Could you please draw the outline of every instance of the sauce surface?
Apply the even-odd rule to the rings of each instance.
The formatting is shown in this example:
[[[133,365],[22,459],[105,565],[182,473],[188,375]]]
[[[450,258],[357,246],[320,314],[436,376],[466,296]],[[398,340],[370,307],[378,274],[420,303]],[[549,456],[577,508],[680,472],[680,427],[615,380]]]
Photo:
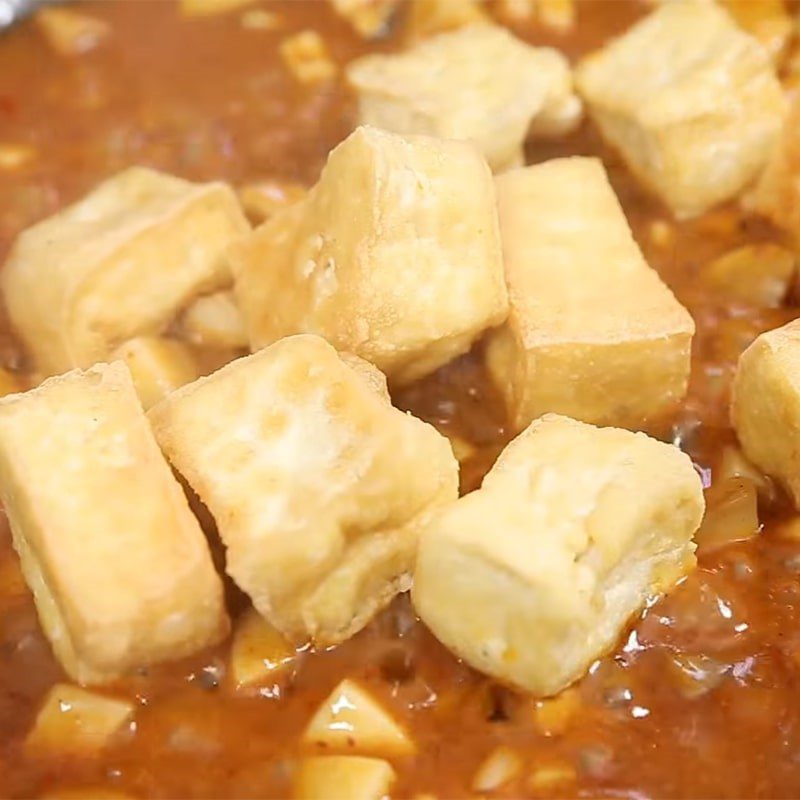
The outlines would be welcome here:
[[[779,497],[760,502],[761,534],[701,555],[699,569],[638,619],[616,651],[597,663],[576,690],[580,706],[564,732],[543,728],[535,699],[506,690],[456,661],[417,620],[403,597],[359,635],[332,651],[304,655],[287,679],[249,692],[234,691],[226,677],[230,642],[184,662],[153,667],[109,689],[137,703],[135,725],[95,759],[35,759],[21,747],[45,692],[62,675],[41,633],[3,521],[0,531],[0,797],[30,797],[65,788],[102,787],[136,797],[282,797],[290,794],[293,763],[307,753],[298,738],[320,703],[344,677],[357,679],[405,724],[418,745],[418,755],[394,761],[399,777],[392,796],[469,797],[476,768],[497,745],[508,745],[524,757],[523,773],[492,796],[669,797],[797,797],[800,793],[800,529]],[[18,231],[82,195],[101,179],[131,164],[147,164],[194,180],[225,179],[236,185],[266,177],[313,183],[328,152],[354,127],[354,102],[338,82],[315,89],[298,86],[280,62],[276,45],[288,34],[311,27],[321,33],[339,65],[368,50],[400,47],[400,36],[366,44],[322,2],[263,3],[283,19],[277,31],[245,30],[237,13],[186,20],[171,2],[99,2],[75,6],[110,23],[110,41],[77,59],[54,55],[30,20],[0,38],[0,142],[30,145],[36,155],[20,168],[0,172],[0,262]],[[724,452],[736,443],[727,418],[728,389],[738,355],[758,333],[798,317],[792,293],[775,308],[736,298],[710,285],[706,268],[714,258],[744,244],[782,241],[776,230],[730,206],[680,225],[640,189],[587,123],[577,134],[552,144],[528,146],[528,164],[565,154],[602,155],[644,254],[691,312],[697,324],[690,391],[679,412],[651,424],[647,430],[686,449],[710,487],[710,512]],[[464,489],[475,487],[507,438],[502,409],[483,372],[478,349],[394,398],[396,402],[477,448],[462,469]],[[647,9],[643,4],[605,1],[580,3],[576,28],[559,37],[532,24],[512,29],[535,44],[555,44],[573,60],[627,27]],[[25,374],[24,359],[4,324],[0,336],[0,364]],[[566,783],[544,786],[530,779],[543,766],[571,774]],[[231,589],[233,614],[246,603]]]

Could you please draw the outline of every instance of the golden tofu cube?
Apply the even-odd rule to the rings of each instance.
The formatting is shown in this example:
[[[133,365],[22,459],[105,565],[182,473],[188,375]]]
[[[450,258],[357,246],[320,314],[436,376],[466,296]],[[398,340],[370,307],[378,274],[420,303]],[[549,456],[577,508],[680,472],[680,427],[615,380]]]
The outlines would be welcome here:
[[[692,217],[738,194],[763,168],[778,134],[785,109],[785,99],[766,50],[753,38],[739,28],[726,12],[713,3],[673,2],[663,5],[605,47],[583,59],[576,71],[577,85],[601,134],[619,151],[629,167],[645,186],[661,198],[678,217]]]
[[[296,80],[302,84],[312,84],[330,80],[336,75],[337,65],[331,58],[327,47],[323,39],[315,30],[305,30],[284,39],[280,46],[279,51],[286,66]]]
[[[295,781],[293,796],[296,800],[343,800],[381,800],[389,796],[389,791],[397,776],[388,762],[381,759],[358,756],[322,756],[303,759],[299,766]]]
[[[219,641],[228,631],[221,581],[215,571],[204,535],[191,512],[182,489],[159,450],[143,412],[127,367],[118,362],[49,379],[34,390],[0,399],[0,497],[9,518],[14,543],[27,582],[34,595],[42,627],[66,673],[83,684],[106,682],[142,665],[182,657]]]
[[[68,684],[61,683],[55,685],[48,694],[26,739],[26,749],[30,754],[39,756],[44,755],[64,757],[70,755],[83,756],[96,754],[106,746],[110,739],[132,720],[135,706],[129,701],[112,698]]]
[[[295,648],[254,609],[250,607],[236,623],[231,651],[230,670],[236,688],[248,687],[276,679],[298,657]]]
[[[501,323],[508,312],[493,182],[484,161],[468,144],[422,137],[402,137],[370,127],[360,127],[332,152],[320,179],[306,200],[276,215],[229,251],[237,300],[246,320],[252,350],[294,333],[316,333],[341,350],[355,353],[378,366],[395,385],[408,383],[431,372],[467,350],[485,329]]]
[[[359,98],[359,122],[403,134],[422,134],[449,139],[468,140],[480,150],[493,170],[500,170],[523,163],[522,145],[529,131],[546,135],[560,135],[577,126],[581,116],[581,103],[573,92],[572,78],[568,61],[555,49],[531,47],[496,25],[480,24],[437,35],[400,54],[373,54],[354,60],[347,69],[347,79]]]
[[[547,412],[563,413],[586,422],[639,428],[646,420],[675,406],[685,394],[690,368],[690,346],[695,327],[690,316],[643,258],[599,159],[576,157],[556,160],[509,172],[495,179],[511,310],[506,324],[490,335],[486,358],[491,374],[505,397],[515,431]]]
[[[189,17],[200,17],[213,16],[225,14],[240,10],[259,1],[257,0],[180,0],[180,10],[183,15]]]
[[[437,505],[457,497],[458,467],[447,440],[432,427],[392,407],[379,372],[365,362],[341,359],[334,349],[318,336],[292,336],[251,356],[235,360],[212,375],[181,388],[150,410],[149,417],[157,438],[170,460],[212,512],[227,550],[227,571],[267,620],[292,641],[314,640],[319,645],[338,644],[359,630],[398,593],[409,587],[418,527]]]
[[[443,644],[473,667],[505,683],[544,696],[554,695],[583,675],[592,662],[615,645],[629,619],[695,567],[693,536],[705,510],[701,482],[689,458],[676,448],[640,434],[613,428],[598,428],[557,415],[545,415],[509,444],[477,490],[435,513],[421,533],[412,597],[417,614]]]
[[[787,10],[784,0],[719,0],[722,6],[744,30],[753,35],[762,45],[775,61],[779,61],[792,37],[794,26],[793,21]]]
[[[113,358],[124,361],[130,370],[136,390],[144,408],[147,409],[181,386],[194,380],[199,377],[199,368],[189,348],[182,342],[161,337],[145,337],[128,340],[113,353]]]
[[[324,747],[330,750],[380,754],[387,757],[413,755],[416,750],[414,743],[403,729],[383,707],[367,692],[353,681],[343,680],[322,704],[307,726],[303,735],[303,743]]]
[[[761,470],[778,481],[788,493],[796,507],[800,508],[800,471],[797,467],[800,456],[800,321],[794,321],[777,329],[761,334],[741,355],[733,385],[731,409],[731,418],[745,455]]]
[[[111,28],[105,21],[81,12],[61,7],[44,7],[37,12],[34,19],[36,25],[53,51],[60,55],[69,57],[81,55],[94,49],[110,36]]]
[[[382,34],[386,29],[392,16],[399,5],[400,0],[330,0],[332,6],[337,14],[348,21],[357,32],[364,38],[374,38]]]
[[[160,333],[184,306],[196,296],[230,284],[230,275],[221,254],[228,244],[250,230],[233,191],[223,183],[197,184],[136,166],[104,182],[82,200],[22,232],[16,241],[0,278],[0,284],[13,326],[32,356],[38,370],[48,376],[107,359],[116,345],[137,335]]]
[[[784,126],[783,131],[757,186],[754,195],[754,205],[757,211],[771,219],[775,224],[785,229],[794,239],[796,245],[800,245],[800,137],[796,134],[800,127],[800,95],[795,100]]]
[[[232,291],[221,291],[196,299],[181,315],[178,327],[182,337],[202,347],[242,349],[247,349],[248,339],[243,317]]]

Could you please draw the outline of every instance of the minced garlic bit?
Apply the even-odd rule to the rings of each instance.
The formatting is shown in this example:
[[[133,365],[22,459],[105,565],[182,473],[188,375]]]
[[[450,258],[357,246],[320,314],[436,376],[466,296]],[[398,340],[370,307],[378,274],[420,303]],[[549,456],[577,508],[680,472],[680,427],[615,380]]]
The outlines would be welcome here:
[[[27,144],[7,143],[0,143],[0,170],[7,171],[13,171],[24,167],[37,157],[37,150],[32,146]]]
[[[382,34],[387,28],[389,21],[399,4],[399,0],[331,0],[332,5],[337,14],[346,19],[363,38],[373,38]]]
[[[312,30],[306,30],[284,39],[280,46],[280,52],[284,62],[291,73],[301,83],[315,83],[330,80],[337,73],[337,66],[330,57],[327,47],[319,34]]]
[[[253,9],[244,12],[241,16],[240,21],[242,27],[248,30],[265,31],[273,31],[282,28],[285,20],[277,13],[261,9]]]
[[[498,746],[486,757],[479,767],[472,781],[472,789],[477,792],[489,792],[494,791],[508,784],[521,773],[523,766],[523,761],[519,753],[507,746]]]
[[[35,16],[35,23],[52,49],[62,56],[76,56],[91,51],[110,35],[111,29],[107,22],[81,12],[59,7],[47,7],[39,10]]]

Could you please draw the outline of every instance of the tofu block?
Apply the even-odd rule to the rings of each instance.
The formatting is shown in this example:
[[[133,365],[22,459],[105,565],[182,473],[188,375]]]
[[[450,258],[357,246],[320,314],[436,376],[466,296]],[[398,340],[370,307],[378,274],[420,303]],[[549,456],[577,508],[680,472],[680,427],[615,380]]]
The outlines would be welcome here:
[[[363,360],[343,359],[319,336],[292,336],[176,391],[148,412],[155,434],[167,456],[211,511],[227,549],[227,571],[267,620],[291,640],[324,646],[341,642],[359,630],[399,592],[408,589],[416,545],[416,530],[435,507],[457,497],[458,467],[447,440],[432,427],[392,407],[381,374]]]
[[[517,39],[501,26],[478,24],[443,33],[423,41],[405,53],[367,55],[352,62],[347,70],[348,81],[358,96],[359,121],[401,134],[422,134],[450,139],[468,140],[480,150],[494,171],[522,164],[524,141],[529,131],[546,135],[560,135],[576,127],[581,117],[581,103],[573,92],[572,77],[568,62],[558,51],[550,48],[535,48]]]
[[[772,152],[768,163],[756,187],[753,198],[755,209],[785,230],[793,237],[795,244],[800,246],[800,137],[797,132],[800,128],[800,93],[795,99],[779,140]]]
[[[323,703],[309,723],[303,735],[303,743],[325,747],[329,750],[340,750],[375,753],[389,757],[415,754],[416,747],[405,731],[377,701],[359,685],[349,680],[343,680]]]
[[[613,428],[597,428],[562,416],[545,415],[509,444],[478,489],[437,512],[421,532],[412,598],[418,615],[442,643],[473,667],[505,683],[544,696],[555,694],[583,675],[592,662],[615,645],[627,622],[651,599],[668,590],[695,566],[693,534],[702,520],[704,505],[701,481],[688,457],[676,448],[640,434]]]
[[[230,284],[230,274],[222,257],[223,249],[250,229],[233,191],[223,183],[197,184],[136,166],[108,179],[82,200],[22,232],[16,241],[0,277],[0,285],[12,324],[42,374],[52,375],[107,359],[116,345],[135,336],[160,333],[184,306],[195,297]]]
[[[231,647],[230,670],[235,687],[239,689],[274,681],[287,672],[288,668],[297,657],[296,649],[253,608],[249,608],[237,622]]]
[[[347,20],[362,37],[369,39],[378,37],[385,32],[395,11],[399,5],[400,0],[329,0],[332,6],[338,15]]]
[[[189,347],[182,342],[162,337],[137,337],[126,342],[114,351],[113,358],[124,361],[131,373],[137,393],[144,408],[147,409],[181,386],[194,380],[199,377],[200,370]]]
[[[235,279],[235,292],[254,350],[297,332],[322,335],[339,350],[352,352],[376,365],[396,385],[411,383],[467,351],[484,330],[502,322],[508,312],[493,182],[483,159],[468,144],[422,137],[405,137],[363,126],[333,150],[319,180],[307,199],[279,213],[229,250],[228,256]]]
[[[389,790],[397,777],[391,765],[386,760],[357,756],[322,756],[303,759],[300,763],[296,777],[293,797],[297,800],[340,800],[344,798],[351,800],[381,800],[389,796]]]
[[[581,61],[576,71],[577,86],[589,109],[590,115],[606,140],[618,149],[632,172],[679,217],[691,217],[737,195],[763,168],[779,132],[785,109],[785,99],[766,50],[751,36],[739,28],[726,12],[713,3],[670,2],[657,9],[621,36]]]
[[[70,756],[88,756],[95,755],[106,746],[110,739],[132,720],[135,706],[130,701],[112,698],[65,683],[59,683],[54,686],[47,695],[25,742],[26,749],[30,755],[63,757]]]
[[[34,390],[0,399],[0,497],[10,522],[14,546],[19,555],[24,575],[33,593],[42,627],[66,673],[82,684],[107,682],[143,665],[188,655],[220,640],[229,631],[221,582],[214,569],[207,543],[182,490],[158,448],[124,364],[117,362],[49,379]]]
[[[506,324],[489,335],[486,354],[489,370],[505,398],[513,428],[518,431],[546,412],[562,413],[590,423],[639,428],[646,420],[675,406],[685,394],[690,368],[690,345],[694,330],[693,320],[645,261],[599,159],[572,157],[507,172],[495,179],[511,310]]]
[[[740,357],[732,389],[731,418],[743,450],[752,463],[779,482],[789,495],[796,507],[800,509],[800,321],[796,320],[781,327],[759,335]]]
[[[248,343],[247,334],[243,318],[232,291],[217,292],[198,298],[181,315],[178,326],[181,337],[202,347],[245,349]]]

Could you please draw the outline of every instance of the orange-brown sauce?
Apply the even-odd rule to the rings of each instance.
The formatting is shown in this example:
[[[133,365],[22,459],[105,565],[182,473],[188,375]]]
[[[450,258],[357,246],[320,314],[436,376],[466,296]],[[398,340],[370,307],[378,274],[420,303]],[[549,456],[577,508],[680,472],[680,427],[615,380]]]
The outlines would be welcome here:
[[[536,765],[565,764],[575,768],[577,779],[554,794],[591,797],[796,797],[800,795],[800,544],[778,527],[787,514],[779,502],[761,507],[762,535],[701,557],[699,570],[642,616],[618,650],[599,662],[578,686],[582,707],[565,733],[548,736],[534,724],[535,700],[500,687],[456,661],[417,621],[404,597],[354,639],[329,652],[306,654],[287,679],[245,694],[231,689],[226,676],[229,643],[185,662],[151,668],[111,688],[137,702],[135,725],[96,759],[39,760],[24,753],[22,743],[46,689],[62,676],[39,629],[31,598],[22,581],[5,526],[0,531],[0,797],[36,796],[61,787],[102,786],[140,797],[276,797],[289,795],[293,763],[304,752],[298,737],[316,707],[342,677],[357,678],[405,723],[419,746],[418,755],[397,761],[396,797],[427,791],[441,797],[467,796],[477,765],[499,743],[521,751],[527,767],[497,795],[537,794],[526,779]],[[243,30],[237,13],[186,22],[172,2],[101,2],[83,6],[112,25],[112,39],[95,51],[71,60],[52,54],[30,21],[0,39],[0,141],[30,143],[38,153],[27,167],[0,174],[0,261],[18,231],[82,194],[102,178],[134,162],[152,165],[192,179],[224,178],[236,184],[269,176],[313,182],[327,153],[353,126],[353,102],[339,84],[310,89],[297,87],[279,61],[276,43],[289,32],[311,27],[321,32],[339,64],[377,45],[364,43],[321,2],[271,3],[285,21],[279,32]],[[715,256],[749,241],[781,241],[777,232],[729,207],[680,226],[644,195],[587,124],[579,133],[554,145],[529,147],[530,163],[566,153],[602,154],[645,255],[691,311],[698,325],[690,393],[679,412],[647,426],[655,434],[681,443],[713,485],[723,446],[734,442],[726,411],[730,378],[739,352],[760,332],[799,316],[791,302],[769,309],[727,299],[704,283],[704,269]],[[462,472],[466,489],[475,486],[507,437],[502,411],[481,369],[479,349],[394,400],[478,447]],[[559,37],[532,26],[514,29],[532,42],[558,45],[572,58],[595,48],[645,11],[643,5],[609,2],[581,2],[576,30]],[[0,363],[24,371],[24,360],[6,331],[0,339]],[[652,222],[669,221],[674,235],[669,242],[654,241]],[[399,45],[391,36],[380,48]],[[233,609],[244,606],[234,592]]]

